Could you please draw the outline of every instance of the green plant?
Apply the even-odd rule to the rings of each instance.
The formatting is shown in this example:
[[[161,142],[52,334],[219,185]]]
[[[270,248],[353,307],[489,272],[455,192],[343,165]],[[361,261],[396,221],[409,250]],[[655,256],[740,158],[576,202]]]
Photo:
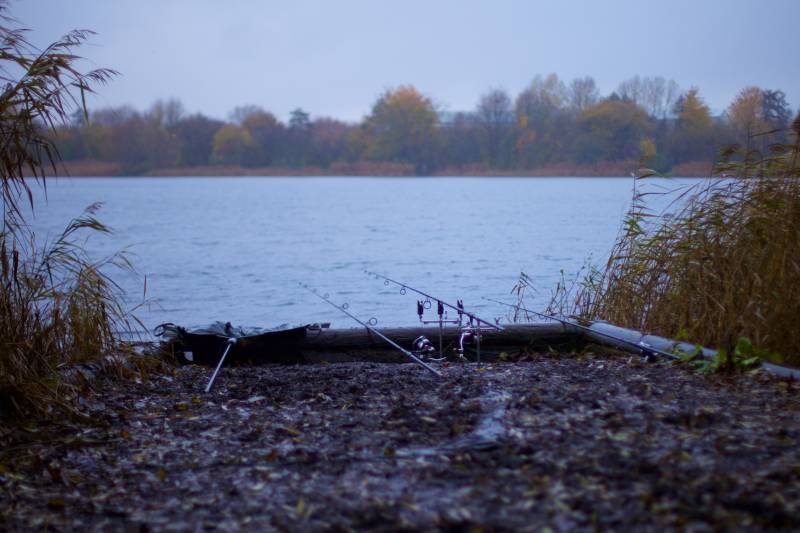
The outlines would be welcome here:
[[[734,351],[730,353],[724,349],[717,350],[713,357],[703,359],[701,346],[697,345],[691,353],[678,352],[679,358],[679,363],[690,364],[700,373],[705,374],[723,372],[751,370],[760,366],[762,361],[774,358],[774,354],[760,348],[755,347],[747,337],[740,337],[737,341]]]

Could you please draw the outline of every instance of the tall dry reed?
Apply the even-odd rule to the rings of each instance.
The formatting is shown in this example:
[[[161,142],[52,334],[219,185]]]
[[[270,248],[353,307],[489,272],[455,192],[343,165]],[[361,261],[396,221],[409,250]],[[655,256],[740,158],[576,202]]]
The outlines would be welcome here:
[[[560,286],[553,304],[563,311],[591,320],[602,319],[620,325],[668,336],[677,336],[733,352],[739,337],[746,337],[763,353],[772,352],[774,357],[792,364],[800,364],[800,238],[800,118],[798,114],[786,144],[772,144],[762,151],[745,145],[725,149],[711,179],[677,193],[674,212],[653,212],[644,193],[636,193],[619,238],[604,268],[590,270],[571,291]],[[752,145],[762,144],[756,136]],[[646,172],[637,182],[650,176]]]
[[[79,389],[63,380],[62,370],[68,365],[95,360],[103,356],[118,353],[123,348],[114,332],[131,329],[129,317],[122,303],[122,292],[108,275],[109,267],[131,269],[131,264],[123,253],[98,261],[90,260],[82,246],[86,232],[106,234],[109,230],[94,217],[97,205],[90,207],[82,216],[70,222],[62,234],[50,244],[40,250],[33,235],[23,247],[17,233],[15,240],[0,234],[0,411],[4,415],[40,414],[69,411],[69,405]]]
[[[3,216],[0,231],[0,416],[71,412],[70,402],[77,389],[63,380],[61,370],[64,365],[98,358],[121,348],[113,332],[129,320],[123,308],[119,287],[107,276],[109,266],[131,266],[123,254],[97,262],[90,259],[82,247],[84,232],[107,233],[108,229],[94,218],[97,206],[92,206],[80,217],[72,221],[55,241],[44,246],[37,241],[25,219],[26,205],[35,208],[32,186],[43,185],[46,173],[55,169],[59,159],[51,137],[57,125],[64,123],[73,110],[80,109],[85,113],[85,96],[95,85],[104,83],[115,73],[104,69],[83,73],[75,65],[80,59],[74,52],[92,32],[74,31],[44,49],[38,49],[26,40],[26,33],[7,13],[7,2],[0,1],[0,159],[0,196]],[[26,174],[34,176],[31,181],[22,177]]]

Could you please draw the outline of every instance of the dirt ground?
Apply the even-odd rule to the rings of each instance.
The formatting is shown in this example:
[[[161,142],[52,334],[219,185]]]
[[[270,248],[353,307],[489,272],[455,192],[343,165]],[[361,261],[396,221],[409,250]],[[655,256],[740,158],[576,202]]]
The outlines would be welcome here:
[[[444,366],[442,380],[413,365],[361,363],[225,368],[212,395],[201,392],[211,370],[187,366],[146,383],[99,382],[84,408],[104,423],[99,427],[60,425],[28,431],[2,431],[0,473],[0,530],[286,530],[565,530],[601,528],[651,530],[686,528],[690,530],[800,528],[800,385],[759,374],[733,378],[703,377],[683,368],[622,358],[536,356],[527,362]]]

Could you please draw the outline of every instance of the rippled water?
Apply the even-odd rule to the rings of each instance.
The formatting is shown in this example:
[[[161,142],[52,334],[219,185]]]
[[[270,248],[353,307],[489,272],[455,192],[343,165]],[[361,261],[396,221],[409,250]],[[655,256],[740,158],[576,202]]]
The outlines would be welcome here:
[[[253,326],[329,321],[342,328],[355,324],[297,285],[298,280],[329,293],[336,302],[349,302],[351,312],[365,319],[375,316],[381,325],[410,325],[417,322],[413,295],[404,296],[362,273],[368,268],[420,287],[443,299],[463,298],[467,307],[490,318],[505,315],[504,309],[481,300],[482,295],[506,300],[521,270],[527,272],[538,285],[537,301],[546,301],[562,270],[573,274],[590,255],[600,262],[607,257],[631,197],[632,179],[618,178],[101,178],[49,180],[47,205],[39,204],[33,226],[52,236],[87,205],[98,200],[106,203],[99,217],[116,230],[112,238],[92,237],[88,245],[97,257],[125,247],[135,253],[138,268],[147,278],[147,295],[152,303],[137,314],[149,328],[166,320],[191,326],[218,320]],[[132,303],[142,299],[143,278],[122,277]]]

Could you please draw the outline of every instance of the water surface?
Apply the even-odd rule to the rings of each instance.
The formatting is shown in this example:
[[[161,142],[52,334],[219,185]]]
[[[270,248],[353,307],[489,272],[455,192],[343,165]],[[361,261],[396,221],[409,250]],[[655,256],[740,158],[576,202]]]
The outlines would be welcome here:
[[[336,302],[349,302],[351,311],[365,319],[375,316],[381,325],[413,325],[417,319],[413,294],[404,296],[362,273],[367,268],[420,287],[444,299],[462,298],[469,309],[492,318],[506,315],[504,310],[480,299],[484,296],[507,300],[521,270],[529,274],[539,287],[533,304],[546,302],[562,271],[571,275],[591,256],[600,263],[607,257],[631,198],[631,178],[223,178],[78,178],[49,180],[47,205],[38,207],[33,226],[52,236],[91,202],[105,202],[98,217],[116,230],[112,238],[92,237],[87,244],[96,257],[125,247],[134,252],[140,272],[147,277],[147,296],[152,303],[137,312],[148,328],[166,321],[192,325],[218,320],[254,326],[329,321],[342,328],[354,324],[296,284],[301,281],[328,293]],[[142,300],[143,278],[122,277],[132,305]]]

